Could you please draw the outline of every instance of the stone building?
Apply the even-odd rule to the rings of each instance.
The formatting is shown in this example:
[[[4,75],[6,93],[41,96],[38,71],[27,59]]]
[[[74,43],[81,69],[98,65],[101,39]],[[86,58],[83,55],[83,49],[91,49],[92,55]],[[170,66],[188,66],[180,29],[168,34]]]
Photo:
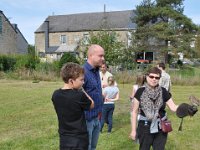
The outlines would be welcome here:
[[[65,15],[48,16],[44,22],[41,25],[35,32],[35,46],[39,56],[45,60],[59,60],[64,52],[75,52],[78,45],[78,42],[82,39],[87,39],[90,31],[97,32],[103,29],[108,30],[116,31],[120,36],[119,40],[129,45],[130,41],[130,31],[135,29],[136,25],[132,22],[132,18],[135,16],[135,12],[132,10],[128,10],[124,11],[103,12],[93,13],[85,13]]]
[[[28,45],[28,43],[21,32],[20,31],[16,24],[11,24],[8,18],[4,15],[3,11],[0,10],[0,54],[23,54],[27,53]]]

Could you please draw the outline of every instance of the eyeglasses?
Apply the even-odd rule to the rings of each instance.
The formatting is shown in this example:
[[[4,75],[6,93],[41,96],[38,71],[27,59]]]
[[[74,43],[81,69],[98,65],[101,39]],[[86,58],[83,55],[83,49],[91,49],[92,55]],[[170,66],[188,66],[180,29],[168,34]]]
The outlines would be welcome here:
[[[160,78],[160,77],[149,75],[149,78],[154,79],[155,78],[157,80],[161,79]]]

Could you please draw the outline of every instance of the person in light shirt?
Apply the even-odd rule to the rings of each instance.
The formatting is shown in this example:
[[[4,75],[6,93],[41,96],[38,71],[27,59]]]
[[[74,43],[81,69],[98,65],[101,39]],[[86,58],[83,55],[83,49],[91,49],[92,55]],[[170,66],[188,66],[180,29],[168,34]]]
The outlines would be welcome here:
[[[113,84],[115,84],[115,80],[113,76],[109,76],[111,77],[108,77],[108,86],[103,89],[104,102],[103,107],[101,122],[101,132],[102,130],[105,122],[108,121],[108,128],[107,132],[110,133],[111,133],[112,129],[113,121],[113,114],[115,107],[115,101],[119,100],[119,91],[118,87]]]
[[[105,62],[101,65],[100,70],[100,76],[102,89],[108,86],[108,77],[113,76],[108,70],[108,67]],[[116,80],[114,84],[116,87],[117,85]]]
[[[170,92],[171,86],[171,81],[170,76],[165,70],[165,64],[164,63],[160,63],[157,65],[158,69],[162,70],[161,71],[161,77],[159,81],[159,85],[162,87],[163,87],[169,92]]]

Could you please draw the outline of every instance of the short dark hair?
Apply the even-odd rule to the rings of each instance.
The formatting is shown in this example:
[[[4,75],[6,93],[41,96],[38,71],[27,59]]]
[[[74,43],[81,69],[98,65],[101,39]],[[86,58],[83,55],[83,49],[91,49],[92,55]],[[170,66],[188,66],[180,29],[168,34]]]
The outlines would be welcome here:
[[[158,63],[158,66],[162,68],[164,71],[165,69],[165,64],[163,63]]]
[[[84,75],[84,70],[80,65],[75,63],[69,62],[70,63],[65,63],[61,69],[60,74],[60,75],[62,79],[65,83],[68,83],[69,79],[74,79],[74,80],[78,78],[80,75]]]
[[[146,75],[148,75],[152,73],[155,74],[159,74],[160,78],[161,76],[161,70],[156,67],[153,67],[148,70]]]

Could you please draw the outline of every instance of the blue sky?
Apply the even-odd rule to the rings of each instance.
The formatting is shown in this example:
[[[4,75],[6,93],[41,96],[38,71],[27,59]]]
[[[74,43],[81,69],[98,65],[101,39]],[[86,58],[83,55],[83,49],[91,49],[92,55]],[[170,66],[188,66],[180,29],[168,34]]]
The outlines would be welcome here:
[[[141,3],[142,0],[86,0],[0,0],[0,8],[6,16],[11,21],[9,22],[18,24],[18,27],[24,36],[30,44],[34,44],[34,33],[36,30],[43,22],[49,15],[55,15],[72,14],[76,13],[95,12],[102,12],[104,9],[104,3],[106,6],[106,11],[111,11],[128,10],[135,9],[135,6]],[[200,4],[200,0],[184,0],[184,14],[193,20],[193,23],[200,24],[200,10],[199,8]]]

